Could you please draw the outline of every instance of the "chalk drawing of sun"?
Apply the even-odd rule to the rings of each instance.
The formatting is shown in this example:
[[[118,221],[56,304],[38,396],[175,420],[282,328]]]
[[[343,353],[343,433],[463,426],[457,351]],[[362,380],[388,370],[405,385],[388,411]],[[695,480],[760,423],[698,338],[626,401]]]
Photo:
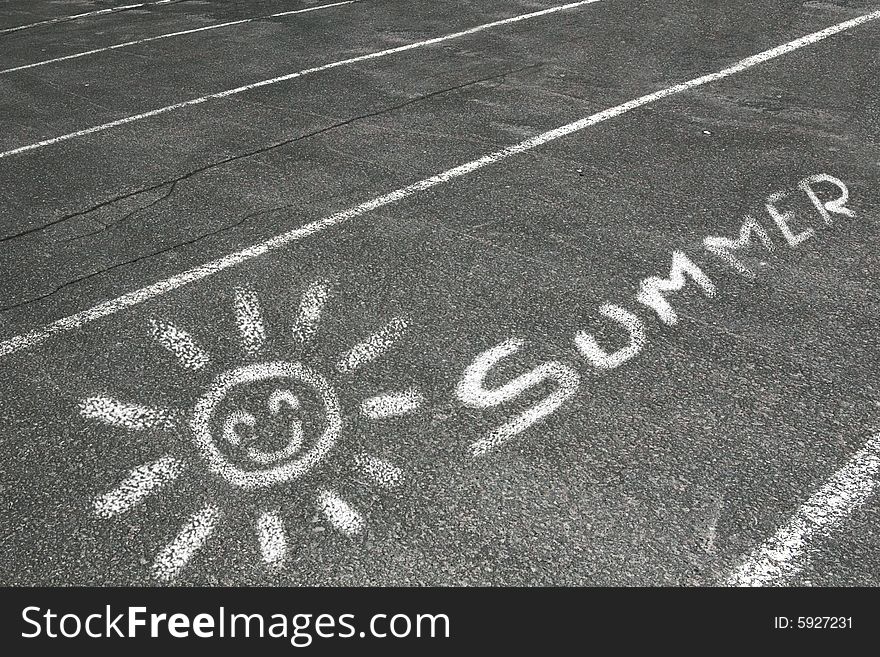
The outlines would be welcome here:
[[[110,519],[128,511],[178,478],[186,469],[199,466],[234,488],[255,492],[288,484],[317,468],[338,443],[343,429],[343,415],[338,397],[328,377],[303,362],[262,359],[267,340],[262,310],[257,294],[249,287],[235,287],[233,310],[246,363],[217,375],[191,409],[160,408],[97,394],[80,401],[80,413],[86,419],[130,431],[170,431],[189,435],[197,457],[185,460],[169,454],[131,469],[116,487],[94,499],[93,508],[98,517]],[[224,517],[222,506],[209,502],[190,516],[178,533],[157,555],[152,574],[163,583],[175,579],[213,534]],[[405,334],[407,320],[397,317],[341,354],[332,370],[335,377],[344,378],[383,355]],[[190,333],[169,321],[154,319],[150,321],[152,337],[184,370],[197,371],[209,368],[213,359]],[[276,508],[265,508],[255,520],[254,529],[263,563],[270,568],[281,567],[287,558],[289,538],[281,512]],[[323,279],[312,282],[303,293],[291,338],[300,348],[315,338],[322,312],[330,296],[331,281]],[[425,403],[419,388],[412,387],[363,399],[359,414],[372,421],[413,413]],[[316,509],[334,529],[350,537],[363,531],[364,516],[328,486],[316,489]],[[372,484],[386,491],[400,486],[403,472],[389,461],[370,454],[358,454],[353,459],[354,470]]]

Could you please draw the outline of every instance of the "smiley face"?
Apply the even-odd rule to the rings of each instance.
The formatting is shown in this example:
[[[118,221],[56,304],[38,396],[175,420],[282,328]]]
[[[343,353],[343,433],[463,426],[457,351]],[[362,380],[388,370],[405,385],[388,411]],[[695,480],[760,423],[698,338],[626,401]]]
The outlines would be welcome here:
[[[221,374],[202,398],[196,404],[191,422],[194,441],[210,470],[235,486],[246,489],[263,488],[294,480],[309,471],[322,461],[338,439],[341,429],[341,415],[337,396],[324,378],[302,364],[278,361],[244,366]],[[320,417],[311,421],[316,438],[307,445],[302,402],[295,389],[314,398]],[[256,414],[238,407],[236,399],[246,395],[249,399],[271,389],[271,393],[265,396],[258,413],[263,420],[271,421],[272,431],[261,430],[261,423]]]

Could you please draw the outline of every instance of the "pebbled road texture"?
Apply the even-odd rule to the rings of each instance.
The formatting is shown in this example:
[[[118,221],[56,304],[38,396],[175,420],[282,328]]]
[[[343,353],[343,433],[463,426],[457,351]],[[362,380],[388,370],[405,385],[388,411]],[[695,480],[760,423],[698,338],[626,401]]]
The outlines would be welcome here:
[[[662,100],[293,243],[289,246],[0,360],[0,582],[7,584],[151,584],[155,556],[204,503],[221,508],[223,520],[174,581],[178,584],[389,585],[716,585],[880,428],[878,257],[880,195],[879,24],[874,21],[712,84]],[[879,9],[876,2],[608,0],[415,50],[326,71],[0,160],[0,338],[9,338],[582,117],[725,66],[824,27]],[[209,93],[547,8],[550,2],[369,0],[340,7],[194,34],[0,76],[0,151]],[[340,397],[344,427],[336,446],[317,468],[287,484],[256,492],[237,490],[207,470],[186,429],[131,431],[81,417],[79,402],[94,394],[189,411],[219,373],[258,360],[300,360],[326,376]],[[0,69],[169,32],[319,3],[193,1],[0,34]],[[554,390],[544,383],[492,409],[465,408],[455,387],[476,355],[511,338],[524,340],[523,349],[494,368],[486,384],[493,387],[554,360],[578,372],[580,386],[559,410],[484,457],[473,458],[467,447]],[[880,507],[875,496],[831,536],[817,537],[808,564],[790,584],[880,585]],[[117,486],[129,470],[171,452],[191,465],[183,476],[126,513],[107,520],[94,514],[93,500]],[[573,336],[585,329],[610,348],[624,336],[597,312],[602,303],[618,303],[644,319],[648,343],[637,357],[614,370],[598,372],[578,353]],[[634,300],[643,277],[668,275],[673,250],[688,253],[718,288],[710,300],[694,285],[669,297],[680,321],[671,328]],[[759,218],[778,247],[771,255],[756,247],[745,259],[757,274],[752,283],[702,248],[706,235],[735,236],[747,213]],[[826,226],[796,184],[820,172],[845,181],[855,217]],[[397,316],[410,320],[402,340],[374,363],[344,375],[333,369],[341,354]],[[259,358],[243,353],[233,315],[234,289],[246,285],[258,292],[265,318],[267,346]],[[183,370],[149,335],[154,317],[186,328],[213,358],[202,371]],[[303,289],[322,277],[334,282],[313,344],[300,351],[291,332]],[[0,4],[3,27],[125,3],[20,1]],[[288,536],[287,562],[279,569],[263,565],[254,527],[264,510],[280,510]],[[363,398],[419,387],[426,403],[411,415],[373,421],[358,411]],[[333,529],[315,509],[317,490],[333,489],[363,516],[365,529],[351,538]],[[769,194],[788,190],[795,230],[815,229],[813,238],[789,249],[763,206]],[[384,491],[351,467],[360,452],[380,456],[402,469],[402,486]],[[260,405],[262,388],[239,402]]]

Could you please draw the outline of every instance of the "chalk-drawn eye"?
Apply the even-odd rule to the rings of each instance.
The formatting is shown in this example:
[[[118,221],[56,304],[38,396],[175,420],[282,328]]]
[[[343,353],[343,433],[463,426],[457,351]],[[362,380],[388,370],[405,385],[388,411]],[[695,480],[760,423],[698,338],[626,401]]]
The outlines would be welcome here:
[[[295,456],[303,444],[303,427],[301,419],[293,417],[288,420],[287,435],[287,443],[282,447],[276,450],[266,451],[250,445],[246,448],[246,452],[251,461],[263,465],[270,465]],[[279,390],[273,392],[268,401],[269,412],[276,416],[282,415],[284,405],[291,411],[298,411],[300,407],[299,399],[289,390]]]
[[[349,384],[351,377],[394,347],[408,329],[405,319],[395,318],[351,347],[321,374],[317,367],[295,360],[266,359],[267,333],[259,300],[251,289],[236,288],[232,306],[246,363],[215,375],[205,391],[188,411],[135,404],[100,395],[81,400],[81,416],[132,431],[179,431],[189,433],[198,456],[195,463],[207,469],[215,486],[229,485],[257,495],[267,488],[285,485],[307,474],[313,474],[337,445],[342,435],[344,417],[335,386]],[[106,519],[124,513],[180,476],[190,464],[177,456],[168,455],[133,468],[117,487],[93,500],[95,512]],[[213,533],[223,515],[222,505],[230,496],[223,490],[191,515],[174,539],[157,555],[152,573],[163,582],[175,578]],[[152,320],[152,337],[185,369],[195,373],[208,369],[214,359],[189,332],[165,320]],[[330,295],[330,281],[317,280],[303,293],[288,351],[299,352],[315,337],[323,309]],[[368,421],[383,421],[417,411],[425,402],[420,390],[411,388],[371,396],[360,403],[360,415]],[[266,508],[256,520],[255,527],[262,561],[273,568],[283,564],[287,555],[287,535],[280,509]],[[346,535],[358,534],[366,523],[361,513],[326,485],[317,485],[317,508],[330,525]],[[355,454],[348,461],[361,474],[358,479],[389,490],[401,484],[402,471],[387,460],[370,454]]]
[[[224,442],[236,447],[242,444],[242,435],[238,429],[242,425],[250,428],[254,428],[257,422],[255,417],[251,414],[245,411],[235,411],[229,415],[223,424],[222,435]]]

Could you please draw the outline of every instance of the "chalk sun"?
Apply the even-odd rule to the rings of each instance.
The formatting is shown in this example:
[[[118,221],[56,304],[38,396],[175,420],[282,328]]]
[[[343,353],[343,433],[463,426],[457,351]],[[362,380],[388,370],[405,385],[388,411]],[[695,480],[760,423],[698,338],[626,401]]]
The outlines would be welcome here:
[[[343,429],[343,415],[333,379],[343,381],[390,350],[405,335],[407,320],[396,317],[340,355],[328,375],[298,360],[266,360],[267,333],[259,298],[251,287],[234,288],[232,309],[245,362],[239,366],[219,372],[192,407],[179,409],[146,405],[100,394],[80,400],[80,413],[85,419],[133,432],[167,431],[189,435],[196,457],[184,458],[169,454],[132,468],[113,489],[93,499],[94,512],[106,520],[124,514],[180,477],[186,470],[198,466],[233,488],[254,492],[286,485],[317,469],[338,443]],[[196,553],[210,540],[225,516],[221,503],[208,503],[193,511],[176,535],[156,556],[152,575],[165,583],[177,577]],[[169,321],[154,318],[149,325],[155,343],[185,371],[211,371],[212,357],[187,330]],[[322,313],[330,297],[331,283],[323,278],[312,282],[303,293],[290,338],[299,353],[316,337]],[[282,512],[277,508],[264,508],[253,523],[262,562],[269,568],[281,567],[287,559],[290,541]],[[425,401],[420,389],[411,387],[366,397],[360,404],[360,416],[375,421],[416,412]],[[314,505],[329,525],[350,537],[364,530],[364,516],[329,486],[316,488]],[[365,479],[381,489],[394,489],[402,483],[402,472],[395,464],[365,452],[352,457],[352,466]]]

